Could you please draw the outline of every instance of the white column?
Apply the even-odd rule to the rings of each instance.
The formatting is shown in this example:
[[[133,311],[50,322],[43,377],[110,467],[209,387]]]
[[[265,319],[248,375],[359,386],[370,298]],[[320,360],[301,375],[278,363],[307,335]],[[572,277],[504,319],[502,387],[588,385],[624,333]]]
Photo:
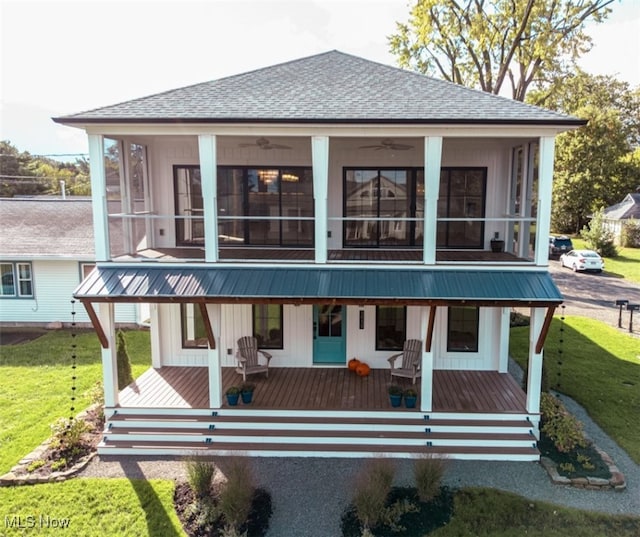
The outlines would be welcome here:
[[[535,264],[539,266],[548,266],[548,239],[550,232],[550,226],[552,195],[552,189],[554,162],[555,137],[540,137],[539,158],[538,199],[538,205],[536,226],[535,257]]]
[[[117,349],[115,329],[114,310],[114,303],[100,303],[98,306],[98,316],[109,345],[107,349],[101,348],[102,367],[103,373],[104,403],[105,407],[113,407],[119,404],[119,395],[117,371]]]
[[[421,338],[423,341],[422,353],[421,380],[421,385],[420,410],[423,412],[431,412],[433,401],[433,378],[434,354],[432,350],[425,352],[425,343],[427,335],[430,308],[422,306],[420,310],[421,312]],[[432,348],[433,350],[433,341]]]
[[[217,210],[217,168],[216,135],[199,135],[198,139],[199,145],[199,154],[203,201],[204,219],[205,247],[205,262],[216,262],[218,259],[218,233]]]
[[[510,314],[511,312],[509,307],[502,307],[504,308],[496,309],[498,313],[494,318],[498,317],[499,343],[499,356],[498,371],[505,374],[508,370],[509,347],[510,327]]]
[[[542,376],[543,356],[543,352],[537,353],[535,351],[537,340],[542,328],[546,312],[545,308],[531,308],[529,339],[529,355],[527,381],[526,408],[528,413],[538,413],[540,408],[540,397]]]
[[[442,145],[443,141],[442,137],[425,137],[424,142],[424,179],[425,183],[424,202],[424,222],[423,259],[424,264],[435,264],[436,258],[437,218],[437,207],[439,196],[440,175],[442,155]]]
[[[160,319],[161,315],[160,310],[160,305],[156,303],[152,303],[149,308],[150,312],[150,339],[151,361],[152,368],[158,368],[162,367],[162,347],[160,333],[161,335],[161,330]]]
[[[88,134],[88,140],[91,182],[93,223],[96,261],[108,261],[110,258],[109,237],[108,214],[106,198],[106,177],[104,163],[104,140],[102,135]]]
[[[311,137],[312,149],[313,185],[314,194],[315,230],[315,263],[326,263],[328,254],[327,250],[328,224],[328,176],[329,154],[329,137],[325,136],[315,136]]]
[[[209,388],[210,408],[221,408],[222,404],[222,382],[221,359],[221,353],[223,352],[221,338],[221,304],[207,304],[207,310],[211,324],[211,326],[216,342],[215,349],[208,349],[208,372]]]

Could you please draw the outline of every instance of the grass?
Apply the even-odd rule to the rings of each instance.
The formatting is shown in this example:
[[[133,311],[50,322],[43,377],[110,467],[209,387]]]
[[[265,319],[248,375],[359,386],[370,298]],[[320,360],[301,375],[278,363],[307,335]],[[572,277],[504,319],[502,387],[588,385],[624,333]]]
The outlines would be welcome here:
[[[636,463],[640,464],[640,430],[636,420],[640,413],[640,340],[598,321],[587,318],[568,316],[563,323],[558,317],[554,318],[545,346],[545,371],[550,387],[571,397],[586,409],[589,414],[633,459]],[[527,327],[516,327],[511,330],[510,353],[522,367],[526,367],[529,331]]]
[[[6,488],[0,488],[0,502],[3,514],[1,535],[8,537],[23,535],[73,535],[87,537],[117,536],[122,537],[141,537],[146,536],[181,537],[185,535],[173,506],[174,483],[168,480],[87,479],[75,479],[60,483]],[[40,516],[68,520],[68,528],[41,527]],[[16,528],[17,519],[12,517],[21,517],[20,521],[26,529]]]
[[[622,278],[636,283],[640,283],[640,248],[625,248],[617,247],[618,252],[618,256],[611,258],[605,258],[605,272],[610,275]],[[585,241],[579,238],[571,238],[575,249],[583,249],[587,248]]]
[[[3,425],[0,429],[0,474],[5,473],[23,457],[51,435],[50,425],[59,418],[77,414],[89,405],[89,398],[84,394],[102,378],[101,352],[98,340],[93,332],[77,331],[73,338],[70,331],[62,330],[48,333],[33,341],[13,346],[0,346],[0,421]],[[134,378],[150,367],[150,350],[149,333],[145,331],[131,331],[126,334]],[[72,344],[76,345],[77,366],[75,370],[77,398],[74,405],[75,410],[71,412],[72,380]]]

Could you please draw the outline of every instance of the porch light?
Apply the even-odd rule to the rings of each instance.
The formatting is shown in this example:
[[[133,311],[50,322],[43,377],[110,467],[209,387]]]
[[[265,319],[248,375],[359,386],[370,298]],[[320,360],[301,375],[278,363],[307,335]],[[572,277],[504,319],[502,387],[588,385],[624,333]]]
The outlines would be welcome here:
[[[258,170],[258,175],[261,181],[266,184],[270,184],[274,182],[278,178],[279,172],[278,170]]]

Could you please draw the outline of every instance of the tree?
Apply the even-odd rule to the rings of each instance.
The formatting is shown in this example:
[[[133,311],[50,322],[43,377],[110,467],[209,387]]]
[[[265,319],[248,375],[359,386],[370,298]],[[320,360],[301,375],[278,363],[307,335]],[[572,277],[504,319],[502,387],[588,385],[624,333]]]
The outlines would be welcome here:
[[[637,147],[640,142],[640,88],[631,89],[629,84],[608,76],[596,76],[578,71],[575,76],[563,78],[562,83],[554,84],[556,88],[552,94],[542,95],[542,92],[532,92],[527,99],[542,101],[545,106],[588,120],[588,124],[574,131],[564,133],[557,136],[552,211],[552,228],[559,232],[577,233],[588,222],[588,217],[598,209],[620,202],[626,194],[635,190],[640,184],[640,151]]]
[[[397,33],[389,37],[390,51],[398,57],[399,65],[428,74],[436,74],[446,80],[499,95],[508,79],[511,88],[512,98],[523,102],[530,87],[543,87],[559,75],[570,72],[579,56],[591,48],[591,39],[584,31],[585,22],[589,20],[600,22],[606,19],[610,11],[611,0],[417,0],[406,23],[397,23]]]
[[[595,251],[604,257],[615,257],[617,254],[617,250],[614,244],[614,237],[612,232],[605,228],[604,223],[604,208],[600,208],[593,216],[590,223],[581,230],[580,234],[586,242],[588,248]]]
[[[134,381],[133,379],[130,359],[128,353],[125,336],[123,330],[118,330],[117,337],[117,369],[118,389],[122,390]]]

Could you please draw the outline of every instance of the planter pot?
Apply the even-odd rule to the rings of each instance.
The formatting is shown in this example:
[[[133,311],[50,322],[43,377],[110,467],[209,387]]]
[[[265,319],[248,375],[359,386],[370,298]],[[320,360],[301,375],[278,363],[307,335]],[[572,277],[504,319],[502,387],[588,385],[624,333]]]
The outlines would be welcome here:
[[[503,252],[504,248],[504,240],[498,240],[492,239],[490,242],[492,252],[496,253],[501,252]]]
[[[253,392],[241,392],[242,401],[244,404],[248,404],[252,402]]]
[[[227,401],[230,406],[235,406],[238,404],[239,396],[241,394],[227,394],[226,397],[227,397]]]
[[[404,397],[405,407],[408,408],[415,408],[416,406],[417,397],[415,396],[406,396]]]
[[[402,395],[389,395],[392,408],[393,407],[399,407],[401,404],[402,399]]]

